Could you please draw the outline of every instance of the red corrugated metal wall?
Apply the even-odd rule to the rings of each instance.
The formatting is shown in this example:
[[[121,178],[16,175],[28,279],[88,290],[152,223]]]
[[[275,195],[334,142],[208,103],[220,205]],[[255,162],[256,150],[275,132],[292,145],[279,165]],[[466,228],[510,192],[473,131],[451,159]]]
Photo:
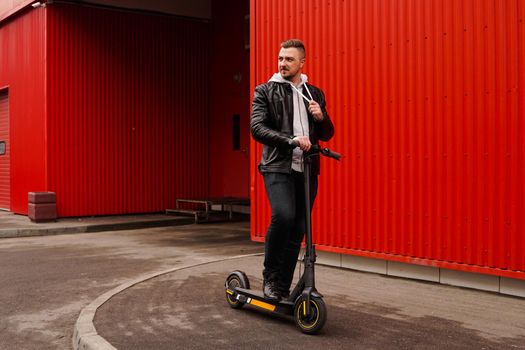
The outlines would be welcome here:
[[[213,55],[210,65],[211,94],[210,99],[210,127],[212,131],[210,135],[210,194],[215,197],[232,196],[249,198],[249,155],[247,151],[250,143],[249,124],[250,113],[249,64],[249,51],[244,48],[243,18],[249,13],[249,0],[237,0],[233,1],[213,0],[212,5],[211,44]],[[233,150],[233,127],[232,117],[235,113],[240,116],[240,150]],[[240,81],[235,80],[235,75],[239,73]]]
[[[306,72],[312,83],[325,89],[328,100],[328,110],[334,120],[336,135],[328,145],[344,154],[341,164],[323,160],[319,195],[314,212],[315,243],[324,250],[525,279],[525,239],[524,235],[525,189],[525,125],[523,119],[525,111],[525,3],[520,0],[334,0],[330,1],[268,0],[252,0],[252,87],[267,80],[277,67],[276,57],[282,38],[301,37],[307,46]],[[255,169],[260,156],[260,146],[252,147],[252,238],[261,242],[269,221],[270,213],[262,181]]]
[[[27,192],[32,191],[41,191],[46,190],[45,133],[46,128],[45,91],[45,29],[46,13],[43,8],[31,8],[14,15],[0,24],[0,87],[9,86],[9,126],[10,142],[8,146],[10,153],[10,166],[11,184],[10,203],[11,211],[19,213],[27,213]]]
[[[162,211],[175,205],[175,199],[179,197],[207,195],[209,190],[208,126],[209,85],[208,81],[209,51],[209,26],[208,22],[187,20],[168,16],[151,15],[56,3],[48,6],[48,122],[49,189],[57,193],[58,216],[113,214]]]
[[[0,89],[0,209],[10,210],[11,202],[10,198],[11,194],[11,185],[10,168],[11,164],[10,159],[10,148],[9,125],[9,108],[8,89]]]

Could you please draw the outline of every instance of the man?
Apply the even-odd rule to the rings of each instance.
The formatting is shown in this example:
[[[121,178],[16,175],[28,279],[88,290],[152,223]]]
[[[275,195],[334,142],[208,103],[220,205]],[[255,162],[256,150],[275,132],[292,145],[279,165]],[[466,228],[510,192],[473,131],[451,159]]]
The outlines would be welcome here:
[[[303,164],[302,153],[307,151],[320,140],[327,141],[334,135],[333,125],[326,111],[324,93],[318,88],[307,83],[307,76],[301,73],[306,59],[304,44],[300,40],[293,39],[282,42],[278,58],[279,73],[275,73],[268,82],[255,87],[251,118],[251,131],[255,140],[263,144],[263,149],[259,170],[263,177],[266,190],[272,210],[271,223],[267,231],[265,241],[265,255],[263,275],[263,290],[265,297],[271,300],[278,300],[289,296],[293,276],[305,230],[305,209]],[[319,157],[314,157],[312,166],[311,189],[312,207],[317,191],[317,177],[319,173]]]

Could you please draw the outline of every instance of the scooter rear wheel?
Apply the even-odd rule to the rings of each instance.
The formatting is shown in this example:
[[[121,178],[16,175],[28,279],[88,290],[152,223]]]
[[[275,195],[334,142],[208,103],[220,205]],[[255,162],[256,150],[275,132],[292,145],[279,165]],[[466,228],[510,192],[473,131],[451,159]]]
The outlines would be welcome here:
[[[238,309],[243,307],[244,303],[240,301],[236,298],[234,294],[230,294],[234,288],[239,287],[245,289],[250,289],[248,278],[244,272],[240,271],[235,271],[230,274],[226,280],[226,299],[229,305],[233,308]]]
[[[326,321],[327,315],[327,311],[326,306],[324,302],[321,298],[315,297],[310,297],[310,303],[311,315],[307,316],[306,313],[306,302],[303,298],[299,298],[295,304],[294,313],[294,319],[297,325],[303,333],[310,334],[314,334],[320,331],[323,327]]]

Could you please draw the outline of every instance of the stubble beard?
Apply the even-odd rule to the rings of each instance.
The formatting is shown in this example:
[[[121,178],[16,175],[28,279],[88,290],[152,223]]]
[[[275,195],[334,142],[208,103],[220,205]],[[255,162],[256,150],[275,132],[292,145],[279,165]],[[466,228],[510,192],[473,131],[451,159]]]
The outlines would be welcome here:
[[[296,77],[300,76],[300,71],[299,71],[294,75],[289,75],[291,74],[285,75],[282,74],[284,73],[288,73],[291,71],[287,70],[281,70],[280,73],[282,78],[288,81],[293,82],[293,81]]]

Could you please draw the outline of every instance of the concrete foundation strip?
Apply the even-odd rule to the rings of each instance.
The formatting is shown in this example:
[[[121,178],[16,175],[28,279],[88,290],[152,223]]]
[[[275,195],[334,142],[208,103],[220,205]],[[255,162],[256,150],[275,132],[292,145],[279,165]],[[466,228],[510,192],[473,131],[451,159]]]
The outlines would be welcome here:
[[[93,322],[97,309],[113,297],[123,291],[132,287],[137,284],[162,275],[177,271],[223,261],[263,255],[263,253],[257,253],[253,254],[241,255],[226,258],[211,260],[204,262],[193,264],[185,265],[170,269],[145,275],[127,282],[101,295],[81,310],[80,314],[75,324],[73,339],[73,350],[113,350],[117,349],[101,336],[97,332]]]
[[[16,238],[23,237],[44,236],[65,234],[84,233],[123,230],[127,230],[147,228],[175,226],[195,223],[192,218],[188,218],[176,217],[178,218],[163,220],[150,220],[134,222],[122,222],[102,224],[71,225],[63,227],[52,227],[28,228],[0,229],[0,238]]]

